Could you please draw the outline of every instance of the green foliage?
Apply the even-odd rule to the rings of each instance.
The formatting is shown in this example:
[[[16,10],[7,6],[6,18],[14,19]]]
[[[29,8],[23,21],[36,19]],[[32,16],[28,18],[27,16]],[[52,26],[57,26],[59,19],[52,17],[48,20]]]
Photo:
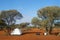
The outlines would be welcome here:
[[[41,23],[42,26],[45,26],[49,31],[50,29],[50,33],[51,31],[54,23],[54,19],[55,20],[59,19],[60,21],[60,7],[56,6],[51,6],[43,8],[40,10],[39,9],[37,14],[38,16],[39,17],[44,19]]]
[[[8,26],[6,25],[4,20],[0,20],[0,30],[4,30],[2,29],[6,27],[4,26]]]
[[[16,10],[8,10],[6,11],[2,11],[0,15],[0,19],[4,20],[5,21],[7,25],[11,25],[15,23],[16,21],[16,19],[22,18],[22,14],[20,13]]]
[[[20,26],[20,28],[25,28],[31,23],[24,22],[26,23],[21,23]]]
[[[6,23],[9,28],[11,24],[12,25],[15,24],[16,20],[17,19],[21,19],[23,17],[21,13],[16,10],[4,10],[6,11],[1,11],[0,18],[0,19],[5,21],[5,25]]]
[[[40,10],[38,10],[38,16],[42,18],[42,15],[46,20],[47,18],[47,21],[51,22],[52,24],[55,19],[59,19],[60,17],[60,7],[54,6],[50,6],[52,7],[47,7],[43,8]]]
[[[43,27],[47,27],[48,23],[48,21],[46,20],[42,20],[40,23],[41,26]]]
[[[40,26],[40,22],[41,22],[39,18],[35,17],[33,17],[31,22],[34,26],[35,24],[35,27]]]
[[[52,20],[54,19],[58,19],[59,16],[60,18],[60,7],[54,6],[50,6],[52,7],[47,7],[43,8],[40,10],[38,10],[38,16],[42,17],[41,16],[48,18]]]

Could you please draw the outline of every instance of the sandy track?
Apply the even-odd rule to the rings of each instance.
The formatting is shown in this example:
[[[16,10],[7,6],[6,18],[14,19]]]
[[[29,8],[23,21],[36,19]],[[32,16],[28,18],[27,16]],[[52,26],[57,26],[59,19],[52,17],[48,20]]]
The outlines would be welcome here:
[[[60,40],[60,36],[53,35],[49,35],[45,36],[43,34],[37,35],[36,36],[36,32],[42,32],[42,30],[34,29],[33,29],[29,31],[25,31],[27,32],[31,32],[29,33],[18,36],[8,36],[10,35],[6,36],[8,35],[2,35],[5,34],[3,31],[0,31],[0,40]]]
[[[46,36],[33,34],[24,34],[26,35],[16,36],[0,36],[0,40],[60,40],[60,36],[50,35]]]

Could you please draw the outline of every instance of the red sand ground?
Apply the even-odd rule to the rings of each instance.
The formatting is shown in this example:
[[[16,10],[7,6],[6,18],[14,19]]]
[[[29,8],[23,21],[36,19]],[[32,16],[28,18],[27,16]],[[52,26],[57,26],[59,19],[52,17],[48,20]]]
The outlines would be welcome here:
[[[34,28],[36,29],[32,29],[28,31],[24,31],[27,32],[27,34],[22,35],[18,36],[12,36],[2,35],[6,32],[0,31],[0,40],[60,40],[60,36],[53,35],[49,35],[45,36],[43,34],[37,35],[36,36],[36,32],[44,33],[43,32],[45,31],[38,29]],[[29,32],[30,33],[28,33],[28,32]]]

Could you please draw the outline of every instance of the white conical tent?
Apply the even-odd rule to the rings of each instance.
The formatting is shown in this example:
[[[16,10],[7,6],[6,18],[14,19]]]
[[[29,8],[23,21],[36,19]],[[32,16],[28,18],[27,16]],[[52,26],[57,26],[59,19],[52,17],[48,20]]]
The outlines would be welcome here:
[[[21,35],[22,33],[20,29],[19,28],[15,28],[11,33],[11,35]]]

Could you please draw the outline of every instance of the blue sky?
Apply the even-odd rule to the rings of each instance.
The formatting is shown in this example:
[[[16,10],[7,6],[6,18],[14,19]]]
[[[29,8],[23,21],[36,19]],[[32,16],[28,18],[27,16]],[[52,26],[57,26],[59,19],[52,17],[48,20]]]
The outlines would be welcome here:
[[[37,16],[37,10],[38,10],[44,7],[49,6],[60,6],[60,0],[0,0],[0,11],[4,10],[15,9],[19,11],[23,16],[25,18],[23,18],[19,21],[17,21],[17,23],[26,22],[30,22],[33,17]]]

